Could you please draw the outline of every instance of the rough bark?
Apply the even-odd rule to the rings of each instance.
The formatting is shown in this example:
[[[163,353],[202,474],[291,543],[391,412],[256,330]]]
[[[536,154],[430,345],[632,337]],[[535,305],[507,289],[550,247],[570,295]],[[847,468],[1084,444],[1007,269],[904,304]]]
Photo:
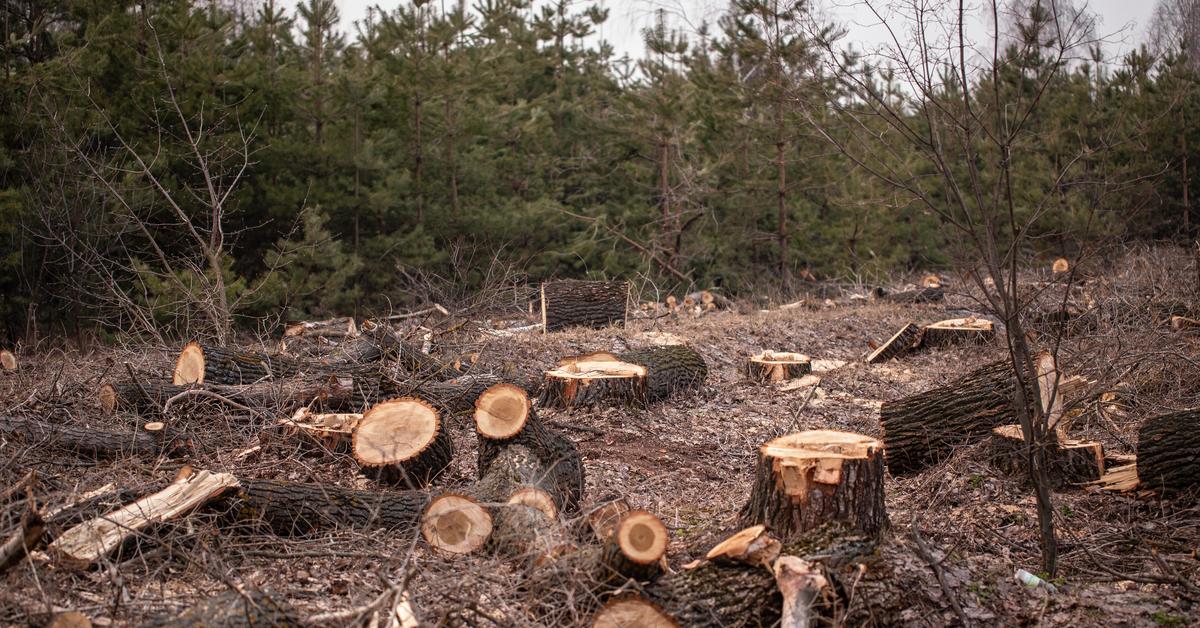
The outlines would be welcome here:
[[[616,356],[622,361],[646,367],[646,400],[651,403],[662,401],[682,392],[698,389],[703,385],[708,373],[708,367],[702,355],[686,345],[667,345],[622,353]]]
[[[334,528],[379,529],[391,530],[415,528],[421,521],[422,514],[431,499],[426,491],[389,491],[348,489],[330,485],[293,483],[270,480],[240,479],[240,489],[226,500],[229,511],[239,521],[263,525],[276,534],[284,536],[297,536]]]
[[[415,380],[430,382],[449,380],[465,374],[470,370],[470,364],[462,361],[447,361],[424,353],[417,347],[405,341],[394,331],[385,325],[373,324],[366,334],[379,347],[386,358],[393,359]]]
[[[313,405],[329,408],[341,408],[349,405],[353,397],[353,377],[318,376],[314,378],[299,378],[263,381],[255,384],[239,385],[199,384],[177,385],[147,380],[113,382],[102,385],[99,394],[101,405],[106,412],[125,410],[140,412],[161,412],[167,401],[188,390],[203,390],[219,395],[248,407],[286,413],[301,407]],[[193,402],[212,402],[207,397],[197,396]]]
[[[547,465],[525,445],[513,444],[502,449],[482,472],[471,493],[482,503],[491,504],[493,528],[490,543],[493,550],[500,554],[525,563],[528,570],[573,549],[574,545],[557,519],[557,504],[565,502],[565,496],[557,493],[564,489],[553,482]],[[523,500],[519,497],[532,491],[541,491],[549,503],[539,506],[528,505],[532,500]]]
[[[747,360],[745,371],[748,378],[759,383],[779,382],[800,377],[812,371],[811,360],[802,354],[766,351]]]
[[[1137,476],[1142,486],[1170,493],[1190,491],[1200,485],[1200,409],[1189,409],[1177,412],[1156,416],[1146,420],[1139,430],[1136,452]]]
[[[1071,485],[1078,485],[1099,480],[1104,473],[1105,463],[1102,443],[1065,439],[1051,438],[1047,446],[1046,459],[1049,465],[1049,476],[1055,488]],[[1028,481],[1029,477],[1028,466],[1029,452],[1019,425],[1005,425],[993,429],[990,444],[992,464],[1003,471]]]
[[[303,624],[300,617],[285,599],[274,594],[256,590],[232,591],[203,598],[194,605],[175,617],[163,618],[149,624],[157,628],[269,628],[283,626],[298,626]]]
[[[991,321],[973,318],[953,319],[942,321],[925,326],[921,332],[921,348],[945,347],[963,344],[976,344],[980,345],[991,343],[996,337],[994,325]]]
[[[884,503],[882,443],[870,437],[842,432],[817,430],[786,435],[761,446],[754,484],[748,500],[741,512],[741,523],[746,526],[764,524],[777,536],[785,542],[833,522],[844,522],[868,535],[877,536],[888,526]]]
[[[900,356],[914,349],[921,342],[921,330],[916,324],[908,323],[888,340],[880,346],[867,357],[866,362],[872,364],[881,363]]]
[[[187,441],[157,423],[151,423],[139,430],[127,432],[112,432],[65,424],[52,424],[34,419],[0,416],[0,432],[19,437],[30,446],[46,444],[94,458],[115,458],[127,456],[181,455],[191,448]]]
[[[918,289],[887,294],[883,294],[880,298],[883,300],[895,303],[913,304],[924,303],[930,303],[943,301],[945,297],[944,289],[940,287],[929,287]]]
[[[624,327],[627,315],[626,311],[629,289],[628,283],[623,281],[612,282],[602,281],[559,280],[543,283],[541,289],[541,307],[543,331],[547,333],[575,326],[597,329],[616,323]]]
[[[177,360],[172,382],[177,385],[201,383],[235,385],[250,384],[266,380],[290,377],[305,372],[306,368],[312,373],[315,366],[290,357],[231,348],[204,345],[193,342],[186,345]]]
[[[419,488],[427,485],[441,475],[453,459],[453,447],[448,427],[444,425],[441,416],[430,404],[415,398],[401,398],[380,403],[368,410],[354,428],[352,436],[352,450],[355,459],[367,474],[387,483]]]

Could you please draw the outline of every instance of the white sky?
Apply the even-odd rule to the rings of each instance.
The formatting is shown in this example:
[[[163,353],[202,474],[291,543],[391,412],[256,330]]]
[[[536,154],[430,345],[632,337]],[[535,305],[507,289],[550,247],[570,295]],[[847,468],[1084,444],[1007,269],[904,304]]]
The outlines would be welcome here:
[[[608,21],[600,27],[598,35],[612,43],[619,56],[627,53],[636,59],[643,51],[641,30],[653,23],[655,12],[661,7],[672,17],[676,26],[692,33],[703,21],[709,21],[715,33],[715,22],[729,2],[721,0],[573,0],[579,9],[596,3],[610,10]],[[1076,0],[1077,5],[1085,5],[1101,19],[1097,33],[1106,40],[1106,48],[1110,61],[1143,42],[1146,26],[1156,4],[1155,0]],[[844,42],[860,49],[870,49],[886,40],[887,33],[872,12],[862,5],[862,0],[816,0],[815,4],[829,17],[845,26],[848,32]],[[388,12],[400,4],[396,0],[337,0],[345,33],[352,37],[354,32],[353,22],[365,18],[367,6],[378,6]],[[977,37],[986,37],[991,30],[977,8],[974,29]],[[876,6],[887,6],[890,0],[870,0]],[[980,0],[970,0],[967,6],[978,5]],[[940,0],[926,0],[935,5]]]

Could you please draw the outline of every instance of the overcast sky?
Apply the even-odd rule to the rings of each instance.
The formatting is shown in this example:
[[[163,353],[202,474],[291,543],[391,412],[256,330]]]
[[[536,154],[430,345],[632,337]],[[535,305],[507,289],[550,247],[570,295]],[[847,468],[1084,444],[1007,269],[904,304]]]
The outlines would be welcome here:
[[[601,27],[598,35],[613,44],[618,56],[626,53],[635,58],[642,54],[641,29],[652,24],[657,8],[665,9],[676,26],[692,32],[705,20],[712,24],[729,3],[721,0],[574,0],[580,8],[596,3],[610,10],[609,20]],[[1110,59],[1142,43],[1146,26],[1156,2],[1152,0],[1091,0],[1085,3],[1100,19],[1098,34],[1105,37]],[[844,25],[848,32],[844,41],[860,49],[871,49],[887,36],[878,19],[858,0],[816,0],[816,4],[829,17]],[[388,12],[399,4],[394,0],[337,0],[346,33],[353,35],[353,22],[364,17],[368,6],[378,6]],[[971,30],[978,37],[986,37],[990,30],[979,12]],[[871,0],[876,5],[888,5],[887,0]],[[450,0],[437,0],[449,4]]]

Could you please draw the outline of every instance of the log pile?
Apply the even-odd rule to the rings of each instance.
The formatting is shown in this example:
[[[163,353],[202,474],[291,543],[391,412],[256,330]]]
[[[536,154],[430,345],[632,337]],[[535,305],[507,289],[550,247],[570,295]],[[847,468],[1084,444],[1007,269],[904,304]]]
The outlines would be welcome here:
[[[596,329],[616,324],[624,327],[627,316],[627,304],[629,296],[629,283],[622,281],[599,281],[557,280],[542,284],[540,296],[543,332],[547,333],[575,326]]]

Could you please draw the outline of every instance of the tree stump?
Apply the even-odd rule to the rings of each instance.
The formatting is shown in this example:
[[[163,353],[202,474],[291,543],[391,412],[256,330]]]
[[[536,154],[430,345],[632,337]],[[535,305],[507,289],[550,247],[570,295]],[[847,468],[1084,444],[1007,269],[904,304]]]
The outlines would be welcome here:
[[[867,357],[866,362],[870,364],[881,363],[900,356],[914,349],[921,342],[921,328],[909,322],[888,340],[880,346]]]
[[[1185,492],[1200,485],[1200,409],[1188,409],[1150,418],[1139,428],[1136,455],[1137,477],[1142,486],[1168,493]]]
[[[816,430],[785,435],[761,446],[755,481],[749,500],[742,510],[741,519],[744,525],[764,524],[784,541],[831,522],[845,521],[868,535],[878,536],[887,525],[883,488],[883,443],[867,436],[828,430]]]
[[[627,304],[629,293],[629,283],[622,281],[609,282],[605,281],[558,280],[543,283],[541,287],[541,311],[544,334],[575,326],[597,329],[616,323],[623,327],[627,317]]]
[[[424,486],[436,479],[452,462],[453,449],[449,431],[442,423],[440,415],[429,403],[411,397],[392,400],[375,405],[364,414],[353,430],[352,449],[354,458],[368,473],[387,483],[403,484],[412,489]]]
[[[1069,439],[1055,439],[1056,442],[1048,443],[1047,460],[1050,478],[1056,488],[1068,485],[1079,485],[1099,480],[1104,473],[1105,463],[1102,443]],[[1019,475],[1028,480],[1028,447],[1023,437],[1021,426],[1014,424],[1001,426],[993,429],[990,445],[992,463],[1001,470],[1014,476]]]
[[[436,550],[449,554],[463,554],[472,553],[484,547],[493,532],[493,520],[487,509],[469,496],[451,493],[446,493],[433,499],[422,515],[421,530],[423,538]]]
[[[808,356],[796,353],[765,351],[748,359],[746,366],[747,377],[753,381],[761,383],[773,383],[800,377],[812,371],[811,361]]]
[[[971,317],[965,318],[944,320],[923,327],[920,346],[923,348],[952,346],[962,344],[987,344],[993,341],[995,337],[994,324],[989,320]]]
[[[646,402],[646,367],[621,361],[611,354],[590,354],[588,355],[563,359],[555,369],[546,372],[539,406],[546,408],[560,408],[626,406],[644,406]]]

